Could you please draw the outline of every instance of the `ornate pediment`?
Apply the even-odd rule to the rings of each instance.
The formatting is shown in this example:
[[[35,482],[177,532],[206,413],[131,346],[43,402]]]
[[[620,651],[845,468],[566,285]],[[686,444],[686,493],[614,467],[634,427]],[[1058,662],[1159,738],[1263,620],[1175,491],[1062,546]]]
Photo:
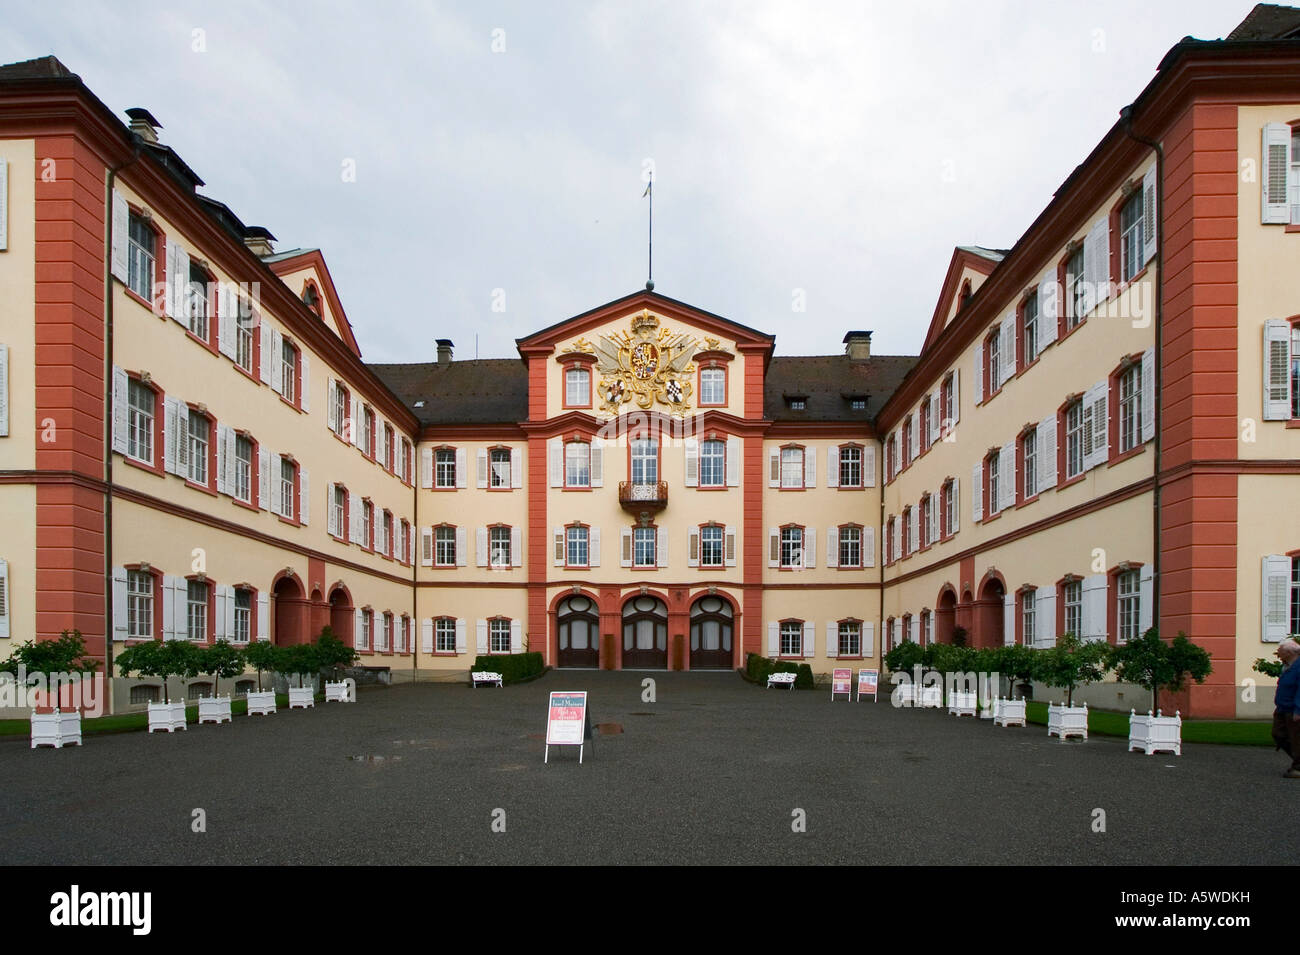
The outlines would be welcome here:
[[[685,333],[675,333],[660,324],[659,318],[645,309],[631,320],[630,333],[621,331],[608,335],[601,335],[593,345],[600,382],[598,387],[599,409],[613,415],[623,414],[625,405],[633,401],[640,410],[649,410],[657,404],[665,406],[671,414],[682,416],[691,408],[695,367],[692,360],[700,345],[694,337]]]

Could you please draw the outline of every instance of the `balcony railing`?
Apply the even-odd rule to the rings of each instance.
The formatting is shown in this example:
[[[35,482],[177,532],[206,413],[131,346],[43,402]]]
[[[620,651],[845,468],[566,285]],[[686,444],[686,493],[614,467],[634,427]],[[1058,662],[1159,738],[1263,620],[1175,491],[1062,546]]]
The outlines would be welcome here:
[[[668,501],[668,487],[666,481],[650,482],[634,482],[624,481],[619,483],[619,501],[622,506],[633,510],[665,507]]]

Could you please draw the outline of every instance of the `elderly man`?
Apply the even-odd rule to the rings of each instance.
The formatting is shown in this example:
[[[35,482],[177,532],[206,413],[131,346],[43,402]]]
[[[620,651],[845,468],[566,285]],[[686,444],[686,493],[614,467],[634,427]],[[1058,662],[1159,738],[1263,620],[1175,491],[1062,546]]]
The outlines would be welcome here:
[[[1272,733],[1275,744],[1292,758],[1292,766],[1283,774],[1285,778],[1300,778],[1300,662],[1300,643],[1289,638],[1280,643],[1275,651],[1284,666],[1275,693],[1275,709]]]

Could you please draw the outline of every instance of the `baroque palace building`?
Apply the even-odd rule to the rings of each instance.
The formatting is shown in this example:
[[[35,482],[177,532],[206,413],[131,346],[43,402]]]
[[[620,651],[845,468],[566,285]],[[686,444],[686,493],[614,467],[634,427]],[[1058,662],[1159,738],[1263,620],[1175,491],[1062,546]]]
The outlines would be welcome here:
[[[139,108],[123,123],[53,56],[0,68],[0,659],[18,642],[78,628],[101,659],[140,639],[307,642],[327,624],[395,679],[461,679],[476,655],[538,650],[553,667],[732,669],[750,652],[831,667],[880,665],[882,651],[902,640],[1050,646],[1061,632],[1120,643],[1157,624],[1166,637],[1182,630],[1211,653],[1215,672],[1176,701],[1185,714],[1226,717],[1268,713],[1270,692],[1241,693],[1254,661],[1300,627],[1300,300],[1292,280],[1300,237],[1300,10],[1261,5],[1224,41],[1180,41],[1142,92],[1010,250],[960,247],[953,254],[919,357],[871,355],[871,332],[849,331],[840,356],[779,357],[773,335],[645,289],[526,336],[510,359],[456,360],[445,338],[429,363],[367,365],[319,250],[274,251],[274,237],[201,192],[201,178],[158,137],[159,122]],[[150,699],[151,680],[115,680],[115,708]],[[1114,684],[1089,689],[1098,703],[1141,706],[1143,694]]]

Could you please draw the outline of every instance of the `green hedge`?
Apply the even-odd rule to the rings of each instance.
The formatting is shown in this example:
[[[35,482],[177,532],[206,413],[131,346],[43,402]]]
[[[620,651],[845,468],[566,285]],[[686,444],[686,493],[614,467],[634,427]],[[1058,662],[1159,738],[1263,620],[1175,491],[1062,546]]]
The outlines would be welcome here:
[[[757,654],[749,653],[746,660],[746,675],[751,681],[765,686],[769,674],[790,672],[796,674],[795,689],[814,689],[814,682],[811,667],[807,664],[797,664],[790,662],[778,662]]]
[[[542,652],[529,652],[519,654],[478,656],[475,660],[472,671],[488,671],[501,673],[505,684],[510,684],[523,681],[541,675],[545,670]]]

